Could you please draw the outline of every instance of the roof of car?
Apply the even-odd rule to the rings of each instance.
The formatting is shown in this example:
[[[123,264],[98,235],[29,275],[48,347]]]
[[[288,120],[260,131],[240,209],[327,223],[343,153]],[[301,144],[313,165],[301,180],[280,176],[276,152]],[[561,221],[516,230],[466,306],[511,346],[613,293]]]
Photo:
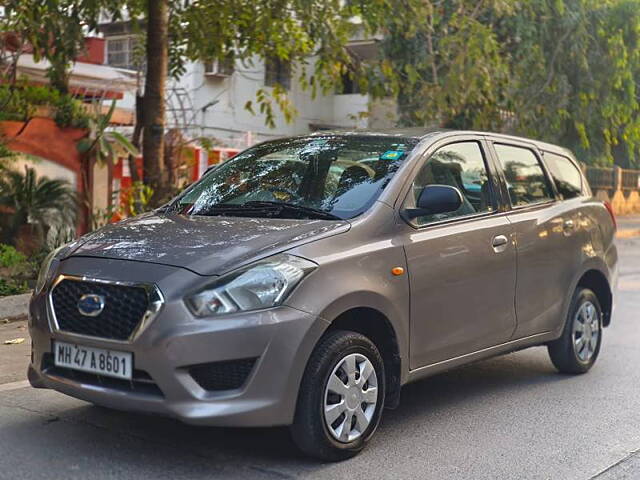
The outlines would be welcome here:
[[[411,128],[377,129],[335,130],[314,132],[309,136],[325,136],[329,135],[342,136],[386,136],[410,138],[414,138],[418,140],[439,136],[445,137],[459,135],[491,136],[502,139],[536,144],[538,148],[545,151],[556,152],[573,156],[571,151],[561,146],[534,139],[501,133],[484,131],[462,130],[458,130],[438,128],[431,128],[413,127]]]

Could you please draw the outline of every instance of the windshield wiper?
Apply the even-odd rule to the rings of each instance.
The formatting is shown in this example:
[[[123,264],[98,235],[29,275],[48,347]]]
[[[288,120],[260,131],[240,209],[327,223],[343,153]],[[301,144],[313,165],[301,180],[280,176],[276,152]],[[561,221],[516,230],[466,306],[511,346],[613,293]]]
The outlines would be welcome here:
[[[320,209],[291,203],[275,201],[250,201],[243,204],[243,206],[248,206],[246,205],[261,207],[279,207],[286,210],[303,214],[313,218],[332,220],[342,220],[342,218],[333,214]]]
[[[281,216],[285,212],[293,213],[304,218],[311,218],[329,220],[342,220],[342,218],[320,209],[282,202],[274,201],[249,201],[242,204],[217,204],[212,206],[204,212],[199,214],[208,215],[216,215],[228,213],[233,213],[242,215],[251,214],[262,214],[269,217]]]

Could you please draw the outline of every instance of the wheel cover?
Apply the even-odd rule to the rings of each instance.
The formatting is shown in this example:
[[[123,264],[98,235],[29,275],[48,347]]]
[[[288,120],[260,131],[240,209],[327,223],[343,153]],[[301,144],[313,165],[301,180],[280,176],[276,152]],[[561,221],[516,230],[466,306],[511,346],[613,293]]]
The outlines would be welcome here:
[[[374,366],[366,356],[358,353],[352,353],[339,360],[328,379],[325,389],[323,406],[325,423],[330,434],[339,442],[348,443],[357,439],[363,435],[369,426],[375,413],[378,400],[378,381]]]
[[[595,354],[601,332],[600,329],[600,319],[598,311],[593,303],[588,300],[581,304],[574,317],[573,324],[572,338],[574,350],[579,360],[584,363],[588,362]]]

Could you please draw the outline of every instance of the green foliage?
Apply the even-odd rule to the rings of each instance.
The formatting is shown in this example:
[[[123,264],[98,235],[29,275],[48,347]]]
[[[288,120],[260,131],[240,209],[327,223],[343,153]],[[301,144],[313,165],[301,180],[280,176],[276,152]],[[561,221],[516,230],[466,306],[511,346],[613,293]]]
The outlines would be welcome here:
[[[5,212],[0,222],[0,241],[11,244],[16,240],[21,227],[25,225],[32,225],[40,236],[43,243],[49,228],[54,227],[58,228],[71,227],[75,223],[77,204],[73,188],[65,181],[43,177],[37,177],[34,169],[25,166],[25,173],[10,169],[0,172],[0,205]]]
[[[3,4],[5,13],[1,26],[4,31],[14,32],[33,47],[34,60],[47,59],[50,64],[48,76],[52,86],[61,93],[68,93],[68,83],[71,64],[84,48],[84,36],[86,32],[97,29],[101,11],[116,9],[124,4],[119,0],[5,0]]]
[[[0,296],[6,296],[23,294],[29,292],[29,288],[27,282],[24,280],[18,280],[10,278],[6,278],[0,277]]]
[[[87,125],[90,131],[89,136],[79,141],[77,145],[78,151],[84,155],[89,156],[94,155],[98,161],[105,161],[110,158],[114,158],[118,152],[119,153],[137,156],[139,152],[125,136],[118,132],[109,129],[111,118],[115,110],[116,102],[113,101],[107,114],[101,114],[99,102],[94,104],[95,114],[87,118]]]
[[[26,261],[26,256],[16,250],[13,246],[4,244],[0,244],[0,267],[13,267],[21,263]]]
[[[73,223],[75,216],[75,204],[71,190],[65,183],[57,180],[50,180],[45,177],[37,179],[32,169],[27,169],[24,175],[10,170],[0,176],[0,205],[7,207],[0,223],[0,238],[7,243],[15,241],[20,227],[29,223],[35,227],[35,232],[41,235],[39,248],[29,257],[16,250],[13,245],[0,243],[0,296],[26,293],[37,276],[41,264],[48,253],[59,246],[72,240],[75,235]],[[54,232],[48,232],[49,228],[54,228]]]
[[[494,27],[496,21],[513,13],[512,2],[497,0],[474,2],[455,0],[447,3],[417,0],[410,0],[404,13],[389,19],[389,32],[383,43],[383,58],[381,62],[373,65],[371,75],[374,80],[368,88],[377,96],[397,94],[401,125],[422,125],[435,124],[455,128],[497,129],[500,125],[501,101],[510,77],[507,60],[502,53]],[[421,22],[415,22],[416,18],[425,19]]]
[[[11,150],[3,142],[0,138],[0,171],[4,169],[8,166],[12,159],[16,154]]]
[[[29,85],[24,80],[16,84],[0,84],[0,120],[6,120],[25,121],[32,117],[36,114],[38,107],[48,107],[52,110],[53,118],[60,127],[66,127],[87,128],[91,117],[81,102],[66,94],[62,94],[57,90],[48,86]]]
[[[186,61],[232,58],[250,70],[256,59],[276,58],[291,64],[301,87],[314,95],[334,91],[346,75],[374,97],[395,96],[399,102],[400,123],[404,125],[426,125],[510,131],[560,143],[574,149],[584,162],[611,163],[614,159],[623,166],[639,166],[640,148],[640,109],[636,81],[640,74],[640,0],[448,0],[371,0],[354,2],[339,0],[201,0],[194,2],[170,2],[169,71],[176,78],[184,73]],[[116,21],[126,12],[143,21],[134,25],[142,31],[149,3],[145,0],[7,0],[2,29],[17,32],[35,46],[35,55],[50,61],[52,86],[65,93],[70,63],[81,51],[83,34],[97,26],[100,12],[109,12]],[[261,114],[269,127],[274,127],[278,109],[288,122],[297,114],[285,87],[264,87],[245,103],[246,110]],[[351,37],[368,38],[375,34],[383,34],[381,59],[364,63],[350,54],[346,46]],[[0,108],[0,118],[24,117],[34,105],[18,98],[8,101],[9,109]],[[77,114],[69,100],[60,101],[55,116],[62,125],[73,125]],[[112,142],[97,141],[100,145],[83,145],[83,149],[95,148],[109,156]]]
[[[396,2],[392,0],[370,0],[358,2],[345,2],[341,0],[285,0],[276,2],[268,0],[200,0],[196,2],[170,2],[170,16],[169,69],[171,76],[178,77],[185,72],[185,62],[194,60],[231,59],[241,62],[245,69],[253,68],[255,59],[277,58],[293,65],[293,77],[297,78],[302,89],[309,90],[314,94],[333,92],[342,81],[342,75],[346,72],[366,82],[367,70],[346,48],[349,39],[357,35],[369,36],[377,32],[384,19],[396,16]],[[286,121],[291,121],[297,112],[289,98],[287,89],[281,86],[261,88],[253,99],[247,99],[246,108],[254,113],[261,112],[268,126],[275,127],[276,111],[282,111]],[[131,15],[146,18],[147,1],[130,0],[125,2]]]
[[[0,120],[7,120],[24,121],[34,115],[37,107],[40,103],[32,103],[25,91],[19,88],[5,84],[0,86],[0,106],[3,106],[0,110]]]
[[[0,243],[0,296],[20,294],[28,292],[28,286],[26,281],[26,277],[34,276],[34,270],[31,264],[25,255],[19,252],[12,246]]]
[[[562,144],[576,151],[581,160],[591,163],[611,163],[614,159],[623,166],[637,166],[640,149],[640,110],[636,80],[640,75],[640,0],[525,0],[517,2],[490,0],[471,2],[456,0],[445,2],[408,0],[408,14],[389,18],[381,62],[371,66],[371,79],[368,90],[375,96],[393,95],[398,98],[401,123],[408,125],[437,125],[449,127],[508,131]]]
[[[504,25],[522,40],[514,49],[521,60],[516,71],[517,79],[513,96],[514,107],[522,111],[517,130],[563,144],[575,150],[581,158],[591,163],[613,163],[614,157],[621,166],[638,166],[637,158],[640,145],[640,113],[636,80],[640,72],[640,3],[636,0],[562,0],[550,5],[531,3],[530,8],[523,10],[520,21]],[[536,30],[526,27],[526,22],[539,22]]]
[[[62,95],[58,101],[54,104],[55,112],[54,119],[57,125],[63,128],[68,127],[82,128],[85,129],[89,127],[92,117],[88,115],[82,103],[75,99],[69,95]]]
[[[105,208],[93,209],[90,215],[89,227],[90,231],[96,230],[112,222],[114,217],[118,218],[135,216],[151,210],[152,208],[151,201],[154,192],[152,188],[141,181],[133,182],[132,186],[121,191],[114,191],[110,204]],[[121,195],[125,199],[121,203]]]
[[[128,215],[135,216],[150,210],[151,202],[154,192],[150,186],[138,181],[139,182],[134,182],[127,194],[127,201]]]

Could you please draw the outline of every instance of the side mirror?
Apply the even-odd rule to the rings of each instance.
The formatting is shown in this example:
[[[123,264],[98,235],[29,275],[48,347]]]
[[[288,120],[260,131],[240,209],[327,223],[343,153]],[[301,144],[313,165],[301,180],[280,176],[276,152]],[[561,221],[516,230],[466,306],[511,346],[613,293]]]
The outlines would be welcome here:
[[[423,188],[420,194],[415,208],[405,210],[406,214],[410,219],[422,216],[453,212],[459,209],[462,205],[463,200],[462,195],[458,189],[454,187],[446,185],[428,185]]]

